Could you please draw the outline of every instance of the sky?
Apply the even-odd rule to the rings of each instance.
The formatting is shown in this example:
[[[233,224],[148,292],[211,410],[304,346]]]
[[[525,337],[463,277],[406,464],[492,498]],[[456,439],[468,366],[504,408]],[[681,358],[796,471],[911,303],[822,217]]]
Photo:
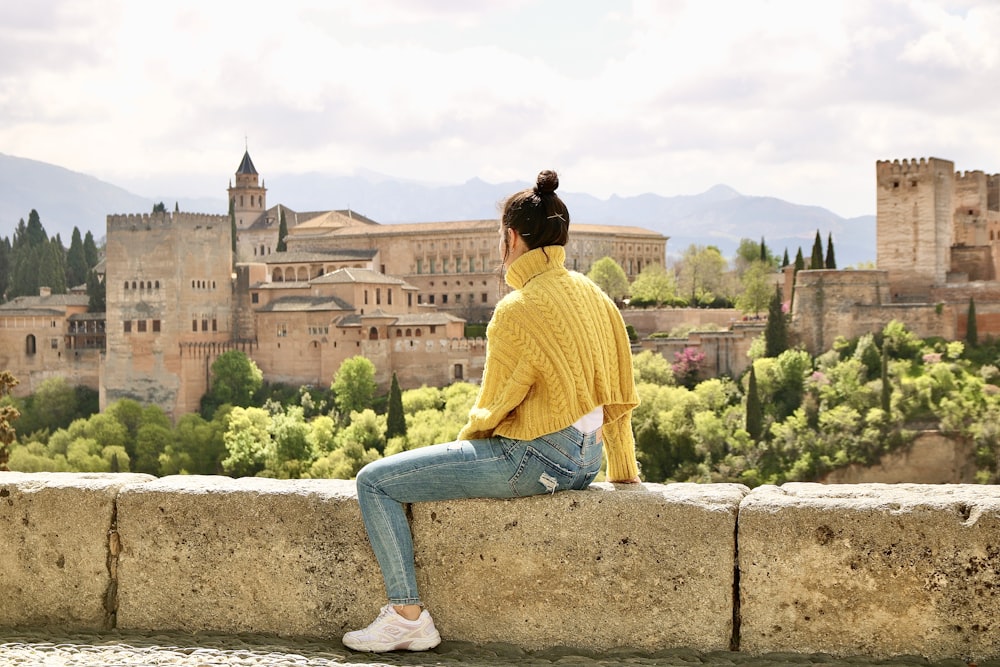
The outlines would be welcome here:
[[[563,191],[606,197],[644,194],[693,195],[723,183],[745,195],[768,196],[828,209],[844,217],[875,214],[875,161],[935,157],[953,161],[957,171],[1000,172],[1000,7],[998,0],[388,0],[259,1],[255,0],[31,0],[0,5],[0,153],[54,164],[102,179],[138,194],[222,198],[246,148],[262,177],[312,172],[333,176],[368,173],[432,184],[455,185],[477,177],[491,183],[532,180],[540,169],[557,169]]]

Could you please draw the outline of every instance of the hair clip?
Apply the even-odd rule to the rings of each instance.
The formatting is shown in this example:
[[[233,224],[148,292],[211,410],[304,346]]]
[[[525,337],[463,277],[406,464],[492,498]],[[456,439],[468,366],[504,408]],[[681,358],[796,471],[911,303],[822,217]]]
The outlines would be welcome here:
[[[562,215],[557,213],[546,217],[548,218],[546,219],[552,219],[557,218],[561,220],[565,220],[564,219]]]

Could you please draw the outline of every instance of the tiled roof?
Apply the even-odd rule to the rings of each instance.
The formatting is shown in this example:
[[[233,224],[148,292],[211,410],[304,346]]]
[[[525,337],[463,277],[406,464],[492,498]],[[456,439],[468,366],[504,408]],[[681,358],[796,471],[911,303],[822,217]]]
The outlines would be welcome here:
[[[75,294],[53,294],[46,296],[19,296],[6,303],[0,305],[0,310],[17,309],[43,309],[64,308],[70,306],[87,306],[90,298],[85,295]]]
[[[399,278],[388,276],[379,272],[368,269],[350,268],[342,268],[312,280],[310,284],[339,284],[350,283],[399,285],[405,288],[415,288]]]
[[[249,155],[248,150],[243,157],[240,165],[237,170],[236,174],[242,174],[257,175],[258,173],[253,164]]]
[[[342,249],[344,250],[318,251],[296,251],[273,253],[264,257],[261,263],[269,265],[332,261],[371,260],[377,255],[377,250],[371,249]]]
[[[380,311],[371,315],[375,317],[396,317],[393,326],[418,326],[445,325],[452,322],[464,322],[465,320],[445,312],[438,312],[411,314],[400,314],[396,315],[384,313]],[[337,321],[337,326],[344,327],[361,325],[366,316],[355,313],[355,314],[346,315]]]
[[[287,296],[275,300],[260,308],[260,312],[292,312],[315,311],[354,311],[354,306],[337,297],[329,296]]]

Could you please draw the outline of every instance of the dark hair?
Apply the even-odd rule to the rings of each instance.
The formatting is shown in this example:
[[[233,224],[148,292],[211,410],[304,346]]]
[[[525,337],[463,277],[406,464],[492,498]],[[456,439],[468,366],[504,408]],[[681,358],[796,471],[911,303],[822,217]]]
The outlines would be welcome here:
[[[501,223],[503,227],[513,229],[523,238],[529,249],[553,245],[565,246],[568,240],[568,227],[570,219],[568,209],[555,192],[559,185],[558,175],[553,170],[544,170],[538,174],[535,186],[513,194],[507,199],[502,208]],[[505,256],[507,251],[505,236]]]

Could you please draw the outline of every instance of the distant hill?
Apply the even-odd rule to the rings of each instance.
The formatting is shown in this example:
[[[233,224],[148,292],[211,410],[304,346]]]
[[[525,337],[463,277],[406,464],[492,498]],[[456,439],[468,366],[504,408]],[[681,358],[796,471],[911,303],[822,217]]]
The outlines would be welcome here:
[[[808,260],[817,229],[826,243],[827,234],[832,232],[838,267],[875,260],[875,215],[846,219],[820,207],[795,204],[774,198],[746,196],[723,184],[700,194],[668,197],[652,194],[602,199],[586,194],[560,191],[576,223],[642,226],[669,236],[668,255],[677,257],[691,244],[718,246],[726,257],[732,257],[742,238],[761,239],[779,256],[787,249],[791,259],[800,247]],[[281,203],[296,211],[307,211],[349,208],[381,223],[443,221],[496,218],[501,200],[528,183],[514,182],[491,184],[476,178],[459,185],[440,186],[401,180],[365,171],[353,176],[329,176],[317,173],[264,175],[270,205]],[[228,208],[225,199],[190,198],[178,193],[142,197],[95,178],[46,163],[0,154],[0,236],[10,236],[20,219],[26,219],[32,207],[37,210],[50,237],[58,233],[67,245],[74,225],[102,239],[107,214],[150,212],[154,203],[163,201],[171,211],[176,203],[182,210],[224,214]]]

